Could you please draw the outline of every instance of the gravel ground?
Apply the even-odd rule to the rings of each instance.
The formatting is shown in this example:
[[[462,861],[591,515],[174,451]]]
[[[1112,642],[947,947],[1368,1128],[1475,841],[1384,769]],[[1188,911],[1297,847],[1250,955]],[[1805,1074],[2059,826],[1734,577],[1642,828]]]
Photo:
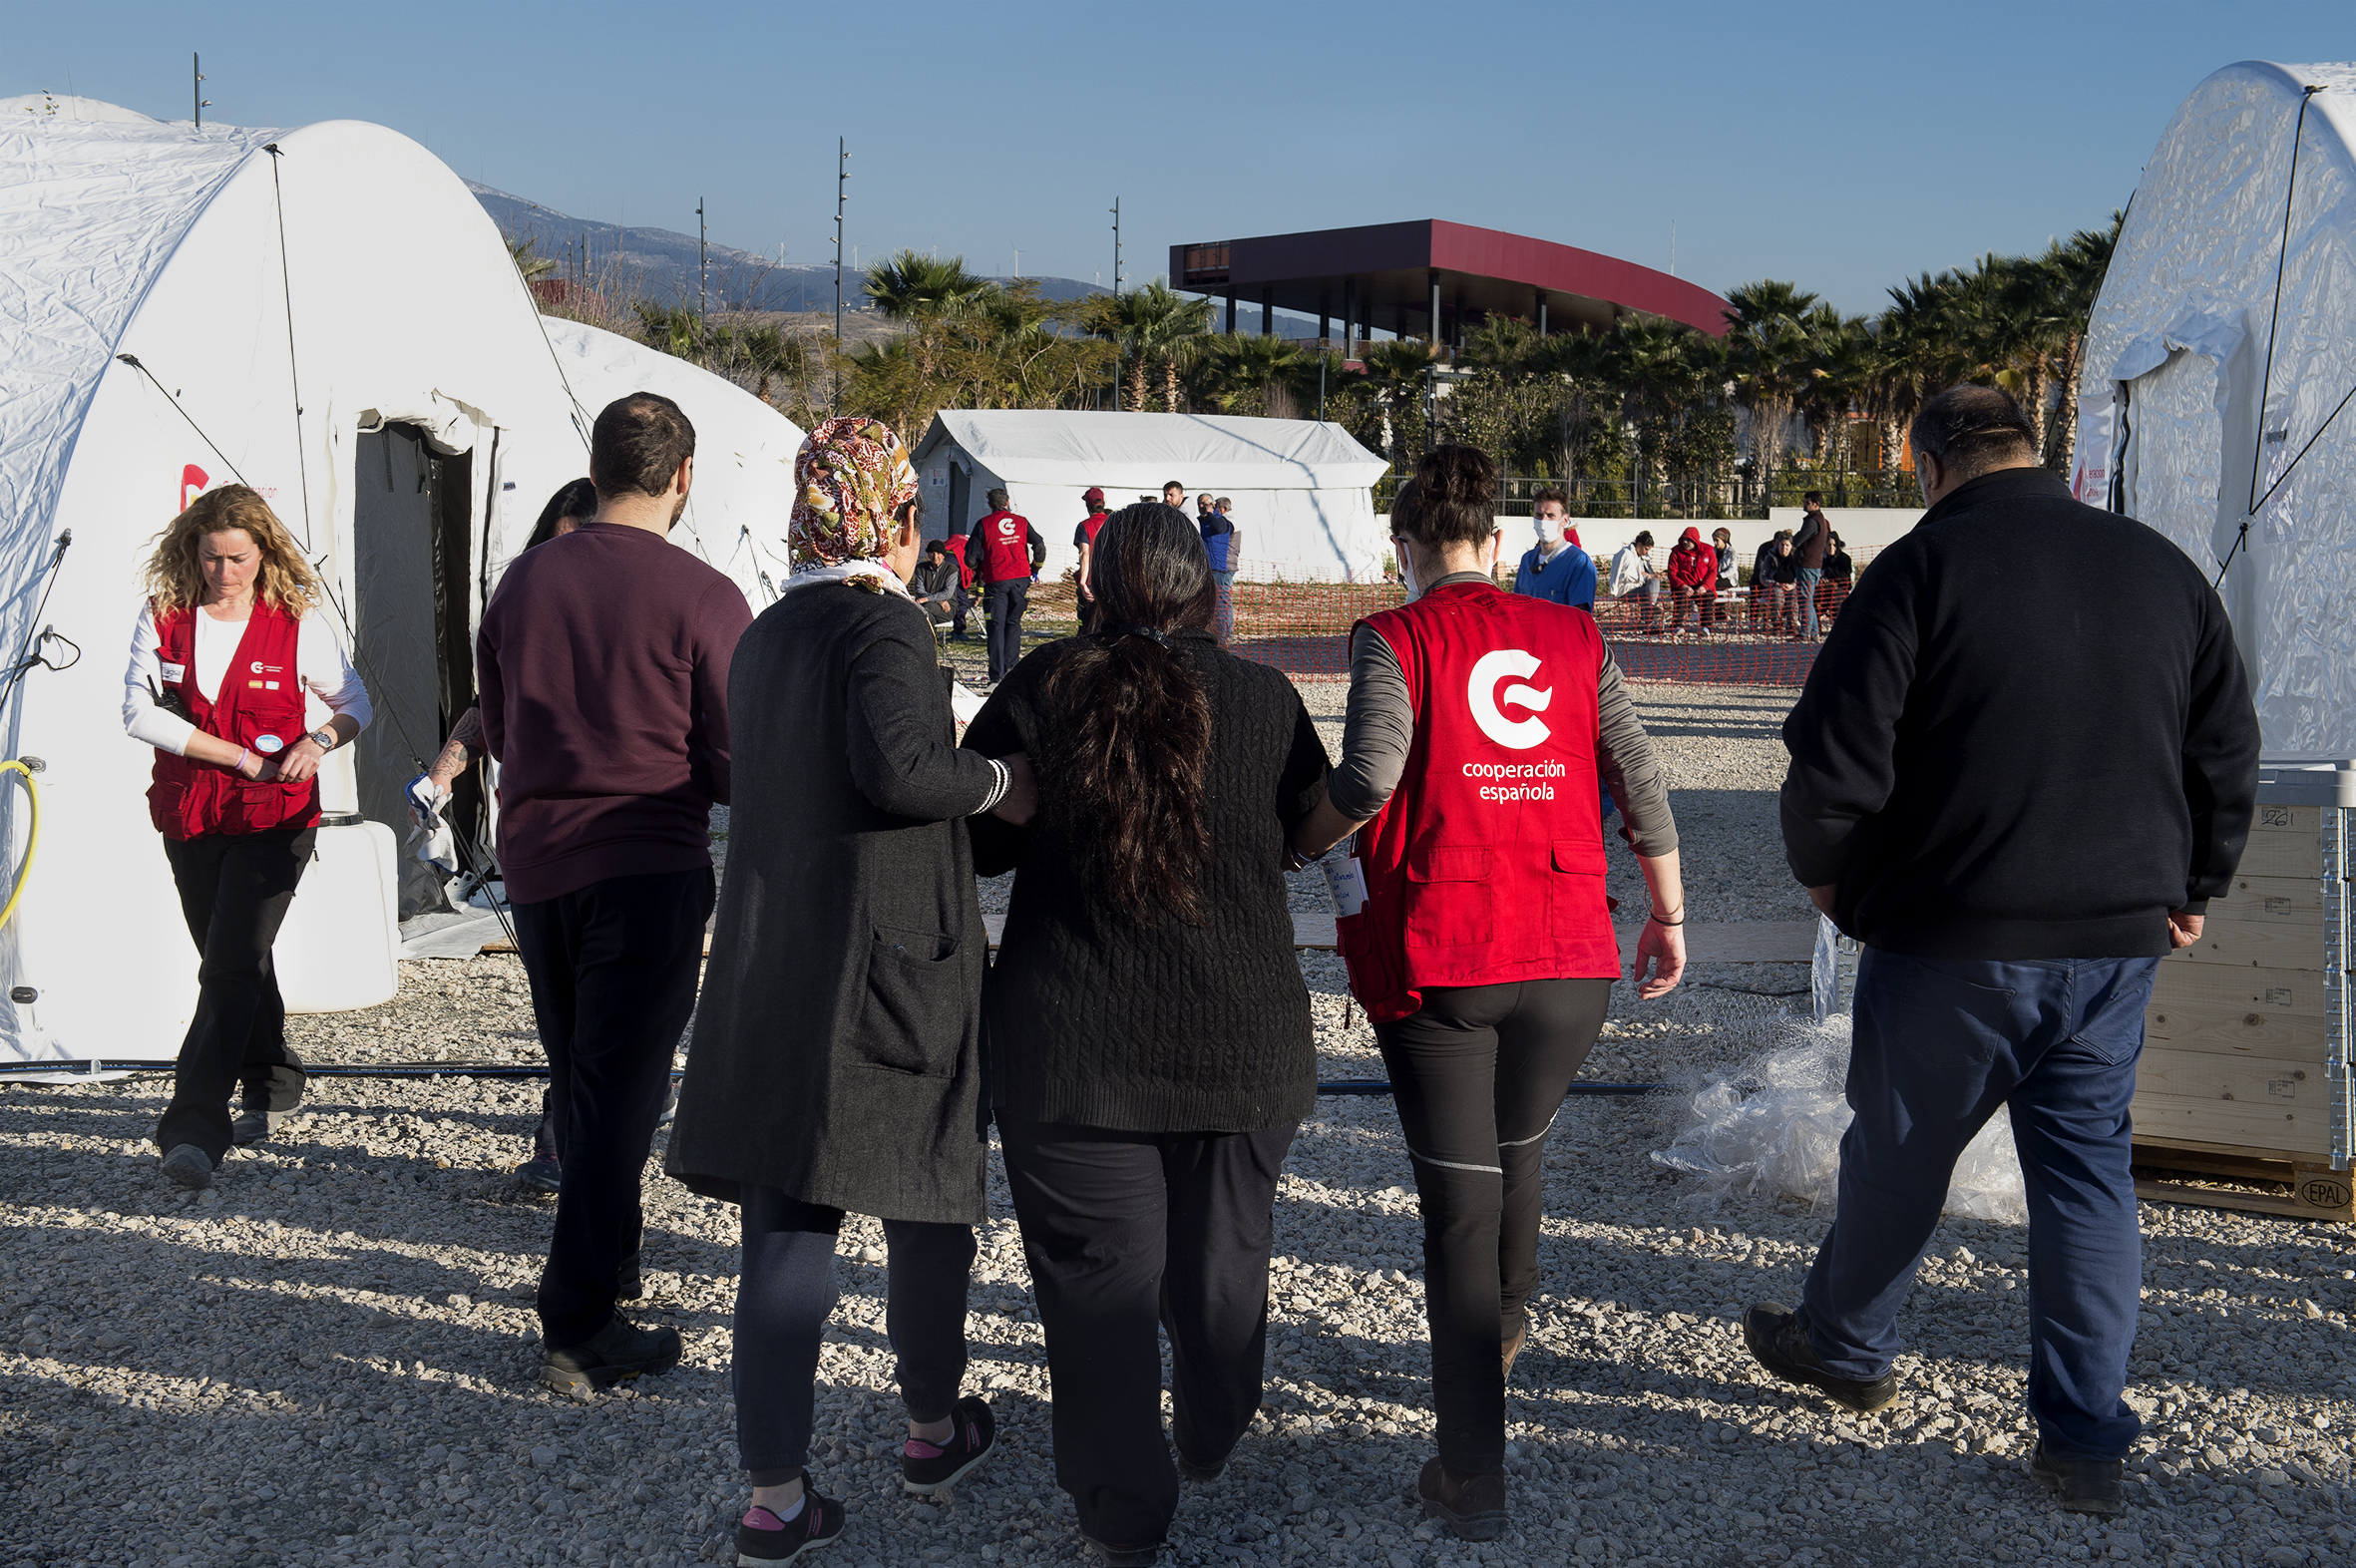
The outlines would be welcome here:
[[[1907,1314],[1902,1397],[1880,1415],[1854,1418],[1762,1379],[1742,1352],[1733,1315],[1751,1299],[1793,1299],[1824,1219],[1789,1202],[1719,1201],[1646,1159],[1675,1130],[1676,1098],[1573,1099],[1551,1135],[1544,1285],[1512,1396],[1513,1530],[1486,1547],[1448,1541],[1418,1519],[1409,1489],[1431,1442],[1411,1176],[1386,1101],[1329,1098],[1301,1134],[1280,1196],[1268,1409],[1218,1486],[1187,1490],[1168,1560],[1186,1564],[1852,1563],[2061,1562],[2323,1564],[2356,1556],[2349,1448],[2356,1425],[2356,1241],[2348,1229],[2147,1204],[2148,1305],[2130,1396],[2152,1423],[2133,1465],[2133,1510],[2108,1526],[2054,1511],[2024,1475],[2024,1235],[1975,1221],[1944,1226]],[[676,1372],[583,1404],[535,1385],[531,1297],[550,1215],[503,1176],[525,1152],[539,1085],[499,1080],[316,1080],[307,1113],[276,1142],[228,1161],[215,1192],[188,1200],[163,1186],[147,1139],[163,1100],[159,1078],[0,1092],[0,1562],[201,1568],[230,1564],[682,1564],[719,1559],[741,1501],[726,1386],[734,1214],[649,1175],[643,1318],[677,1325],[689,1349]],[[822,1365],[818,1481],[852,1510],[838,1562],[1059,1563],[1076,1558],[1071,1507],[1052,1484],[1044,1368],[1015,1229],[998,1187],[973,1292],[974,1382],[1000,1412],[1003,1450],[944,1506],[900,1496],[878,1226],[854,1221],[838,1253],[845,1298]],[[1780,693],[1650,687],[1642,697],[1671,767],[1698,918],[1801,919],[1774,842]],[[379,1009],[298,1020],[299,1046],[316,1061],[536,1059],[523,976],[512,958],[404,965],[402,996]],[[1717,966],[1661,1003],[1619,998],[1588,1079],[1688,1082],[1772,1040],[1797,968]],[[1330,956],[1305,956],[1326,1076],[1379,1076],[1372,1035]],[[1313,709],[1338,715],[1339,684],[1310,684]]]

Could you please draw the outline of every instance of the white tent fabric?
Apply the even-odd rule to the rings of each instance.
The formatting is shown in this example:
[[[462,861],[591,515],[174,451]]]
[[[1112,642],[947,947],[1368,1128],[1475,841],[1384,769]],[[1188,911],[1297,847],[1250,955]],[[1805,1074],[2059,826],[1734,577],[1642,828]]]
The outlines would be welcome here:
[[[1158,500],[1163,484],[1175,478],[1192,494],[1229,497],[1244,541],[1242,570],[1247,580],[1366,581],[1378,577],[1388,542],[1375,523],[1371,490],[1388,466],[1334,423],[1225,416],[1023,410],[941,411],[914,455],[927,511],[927,532],[938,537],[958,533],[988,510],[982,492],[1001,486],[1048,543],[1047,576],[1077,564],[1071,533],[1085,513],[1078,496],[1091,485],[1103,489],[1113,510],[1142,498]],[[952,518],[953,464],[968,471],[964,515]]]
[[[566,381],[589,421],[605,404],[634,391],[653,391],[677,401],[697,431],[696,480],[675,536],[678,542],[732,577],[756,610],[775,598],[775,585],[787,575],[785,533],[793,498],[793,462],[805,433],[773,408],[727,380],[673,356],[587,324],[549,317],[544,324]],[[585,448],[577,441],[556,451],[552,468],[530,463],[531,483],[518,479],[517,537],[503,543],[509,555],[521,547],[541,501],[586,468]]]
[[[494,225],[460,180],[421,147],[381,127],[338,121],[287,132],[178,126],[97,115],[0,115],[0,651],[12,663],[31,645],[46,663],[25,670],[0,715],[6,753],[44,759],[42,844],[16,915],[0,933],[0,988],[33,1000],[0,999],[0,1059],[170,1059],[195,999],[195,956],[144,801],[152,754],[121,733],[123,645],[150,541],[196,492],[240,478],[267,497],[335,590],[328,613],[343,631],[361,564],[377,552],[355,534],[356,454],[382,430],[409,429],[436,454],[463,454],[465,555],[445,585],[469,631],[506,556],[503,537],[529,527],[554,485],[583,473],[595,392],[656,383],[674,363],[568,332],[573,360],[556,348]],[[699,465],[698,517],[756,519],[774,504],[776,486],[760,466],[799,438],[785,420],[759,432],[756,400],[687,366],[668,389],[703,427],[723,433],[728,460]],[[26,855],[24,792],[0,784],[0,873],[12,880]],[[710,539],[719,564],[749,588],[759,578]],[[289,991],[334,992],[290,974]]]
[[[2356,408],[2346,401],[2356,388],[2356,65],[2243,63],[2220,70],[2196,86],[2169,124],[2144,173],[2089,326],[2080,394],[2074,484],[2082,499],[2131,514],[2172,539],[2219,586],[2254,682],[2266,755],[2279,760],[2356,758]]]

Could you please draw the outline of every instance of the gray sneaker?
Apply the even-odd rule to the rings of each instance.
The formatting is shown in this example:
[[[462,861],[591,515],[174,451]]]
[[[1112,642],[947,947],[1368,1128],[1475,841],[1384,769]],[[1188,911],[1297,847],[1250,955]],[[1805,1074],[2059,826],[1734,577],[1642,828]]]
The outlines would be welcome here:
[[[176,1186],[184,1190],[201,1190],[213,1186],[213,1163],[200,1149],[195,1145],[183,1144],[174,1147],[163,1158],[162,1169],[166,1177]]]
[[[274,1136],[287,1120],[289,1113],[265,1110],[247,1110],[232,1121],[232,1143],[239,1147],[249,1146]]]

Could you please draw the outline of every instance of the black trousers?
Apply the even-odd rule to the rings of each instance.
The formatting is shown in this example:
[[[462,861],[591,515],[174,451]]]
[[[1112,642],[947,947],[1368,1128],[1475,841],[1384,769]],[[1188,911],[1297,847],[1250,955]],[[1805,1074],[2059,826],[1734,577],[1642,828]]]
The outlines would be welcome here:
[[[1502,1473],[1505,1452],[1502,1344],[1526,1322],[1526,1304],[1536,1285],[1543,1141],[1607,1014],[1612,980],[1566,979],[1482,986],[1429,988],[1416,1014],[1375,1028],[1413,1168],[1425,1230],[1425,1281],[1439,1456],[1457,1473]]]
[[[514,905],[519,949],[530,980],[539,1032],[549,1053],[562,1178],[554,1234],[538,1297],[544,1342],[555,1349],[577,1345],[597,1333],[613,1315],[620,1264],[640,1248],[642,1174],[666,1092],[674,1051],[693,1008],[705,923],[713,906],[713,876],[708,868],[606,879],[551,900]]]
[[[1029,579],[990,583],[986,589],[988,679],[994,683],[1010,672],[1021,657],[1020,635],[1022,618],[1026,610]]]
[[[1172,1353],[1173,1440],[1190,1461],[1223,1461],[1252,1421],[1262,1402],[1274,1193],[1295,1127],[1249,1132],[1140,1133],[1027,1122],[1000,1116],[1001,1147],[1046,1341],[1052,1388],[1052,1430],[1058,1483],[1073,1497],[1082,1531],[1100,1541],[1134,1546],[1163,1540],[1177,1508],[1178,1478],[1161,1428],[1159,1328],[1167,1331]]]
[[[844,1211],[805,1203],[771,1187],[744,1188],[740,1209],[743,1256],[735,1311],[731,1375],[740,1463],[754,1486],[780,1485],[804,1473],[813,1422],[813,1390],[823,1331],[838,1301],[835,1247]],[[903,1401],[912,1420],[927,1424],[950,1416],[969,1363],[965,1326],[976,1241],[970,1225],[887,1220],[887,1334],[896,1356]]]
[[[173,1097],[154,1135],[162,1151],[193,1143],[217,1164],[231,1145],[230,1091],[241,1082],[246,1110],[288,1110],[299,1104],[306,1079],[299,1058],[284,1042],[284,1007],[272,965],[271,948],[314,848],[315,828],[288,828],[247,835],[209,834],[164,842],[188,928],[200,954],[198,1000],[178,1056]]]

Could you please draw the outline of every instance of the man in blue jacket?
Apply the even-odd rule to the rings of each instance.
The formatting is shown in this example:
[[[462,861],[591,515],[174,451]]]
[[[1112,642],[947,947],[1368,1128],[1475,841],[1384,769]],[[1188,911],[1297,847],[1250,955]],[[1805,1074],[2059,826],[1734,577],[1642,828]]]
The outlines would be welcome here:
[[[1232,504],[1228,499],[1203,497],[1198,519],[1217,591],[1214,632],[1222,644],[1232,639],[1234,618],[1233,590],[1240,562],[1240,536],[1228,514]]]
[[[1561,492],[1550,489],[1539,492],[1532,507],[1538,543],[1522,557],[1515,578],[1514,591],[1592,611],[1597,589],[1597,573],[1593,558],[1586,553],[1568,524],[1566,502]]]

